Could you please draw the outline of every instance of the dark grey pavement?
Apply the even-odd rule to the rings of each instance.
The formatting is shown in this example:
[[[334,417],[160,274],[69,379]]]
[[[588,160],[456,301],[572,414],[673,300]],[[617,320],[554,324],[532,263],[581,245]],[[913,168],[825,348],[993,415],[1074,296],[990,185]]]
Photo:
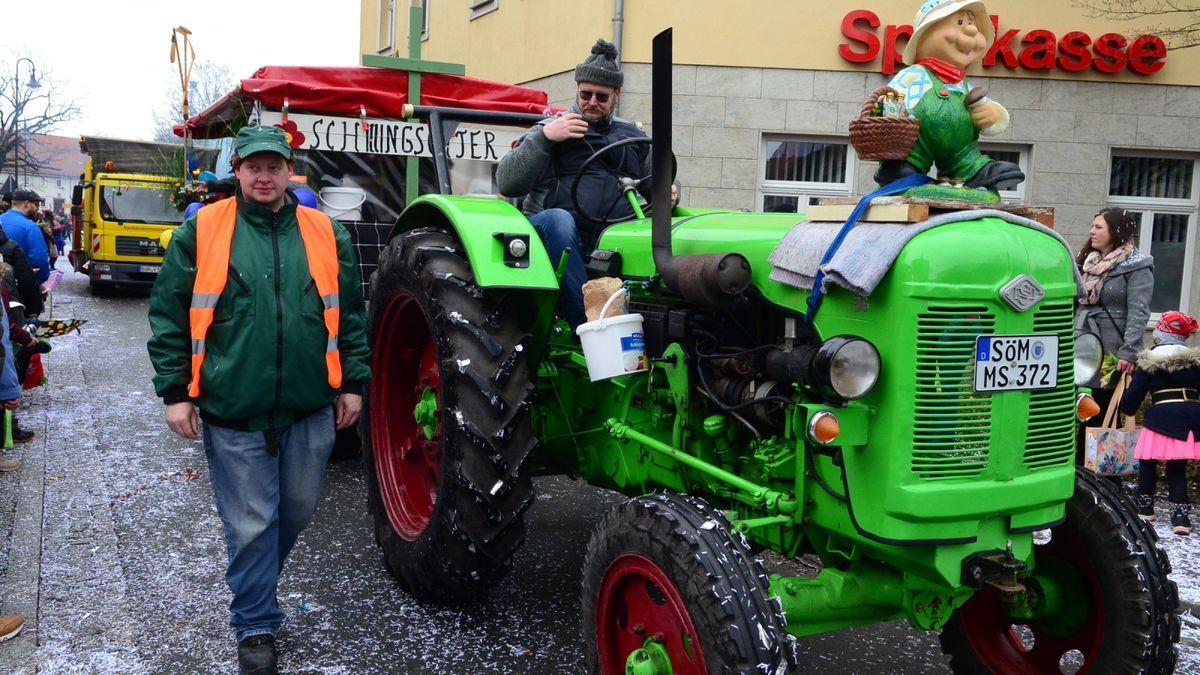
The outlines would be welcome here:
[[[55,296],[54,316],[89,319],[82,334],[56,338],[48,359],[49,385],[30,393],[19,415],[39,436],[14,453],[25,463],[19,471],[0,475],[0,587],[3,591],[2,613],[21,613],[28,619],[25,633],[0,646],[0,673],[235,673],[235,648],[227,624],[228,593],[223,580],[225,553],[201,447],[172,435],[162,422],[162,407],[150,386],[151,368],[145,353],[147,300],[144,293],[92,299],[81,276],[69,273]],[[538,479],[539,498],[528,514],[528,541],[517,557],[514,572],[476,605],[458,608],[419,604],[397,587],[383,569],[365,509],[365,486],[356,461],[331,464],[325,495],[314,524],[304,533],[285,570],[279,598],[289,616],[281,632],[282,666],[287,673],[578,673],[584,670],[578,596],[584,548],[592,526],[619,496],[559,477]],[[890,624],[803,640],[803,673],[947,673],[934,634],[919,635],[903,624]]]

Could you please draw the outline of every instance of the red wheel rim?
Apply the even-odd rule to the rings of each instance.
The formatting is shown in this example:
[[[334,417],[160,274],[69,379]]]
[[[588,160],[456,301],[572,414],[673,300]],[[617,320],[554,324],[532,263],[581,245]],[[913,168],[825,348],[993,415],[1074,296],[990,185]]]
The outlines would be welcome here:
[[[599,590],[597,603],[596,640],[601,675],[625,672],[626,660],[631,652],[642,647],[647,637],[659,636],[670,658],[673,674],[684,675],[707,673],[700,642],[688,611],[675,586],[654,562],[640,554],[625,554],[613,561],[606,570]]]
[[[395,531],[405,540],[413,541],[424,531],[432,515],[442,474],[442,428],[439,420],[433,439],[428,439],[414,415],[414,409],[425,391],[430,390],[436,395],[439,411],[442,398],[436,350],[424,312],[413,295],[401,292],[391,298],[382,312],[373,353],[370,405],[372,446],[378,486],[389,519]]]
[[[1075,538],[1063,528],[1057,528],[1048,544],[1036,547],[1036,559],[1040,561],[1052,559],[1065,563],[1061,566],[1076,570],[1086,590],[1084,596],[1076,601],[1089,603],[1090,610],[1080,626],[1070,635],[1051,635],[1035,619],[1023,625],[1028,635],[1032,637],[1033,647],[1028,649],[1017,633],[1016,621],[1008,616],[996,595],[986,591],[977,592],[959,611],[965,635],[974,654],[992,672],[1018,672],[1027,674],[1062,673],[1062,657],[1075,649],[1082,654],[1084,660],[1077,673],[1087,673],[1095,666],[1103,640],[1104,621],[1101,589],[1092,563]]]

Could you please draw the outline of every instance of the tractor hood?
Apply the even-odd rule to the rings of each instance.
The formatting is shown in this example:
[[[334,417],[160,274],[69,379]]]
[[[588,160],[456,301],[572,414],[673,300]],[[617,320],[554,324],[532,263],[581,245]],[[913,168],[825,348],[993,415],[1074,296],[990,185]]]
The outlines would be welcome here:
[[[974,218],[946,223],[918,233],[894,253],[895,265],[903,268],[882,271],[880,278],[901,274],[907,283],[920,285],[930,294],[960,293],[969,288],[988,295],[1010,280],[1015,269],[1049,283],[1068,287],[1056,290],[1056,294],[1074,295],[1071,256],[1063,240],[1054,233],[988,216]],[[798,223],[803,222],[803,215],[732,212],[711,212],[673,219],[671,239],[675,255],[740,253],[751,263],[751,286],[767,303],[803,312],[809,290],[778,280],[770,256]],[[656,273],[651,253],[651,224],[648,220],[621,223],[605,230],[598,247],[621,252],[623,276],[649,278]],[[869,239],[872,223],[859,223],[857,234]],[[966,256],[963,251],[988,251],[988,256]],[[833,287],[831,296],[847,291]],[[729,243],[738,242],[734,250]]]

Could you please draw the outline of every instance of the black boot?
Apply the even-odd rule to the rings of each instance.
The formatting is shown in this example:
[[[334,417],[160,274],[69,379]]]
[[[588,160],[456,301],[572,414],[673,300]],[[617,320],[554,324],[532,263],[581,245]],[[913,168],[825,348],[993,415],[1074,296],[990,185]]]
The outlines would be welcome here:
[[[19,424],[14,415],[12,418],[12,440],[16,443],[25,443],[33,440],[35,436],[35,431],[23,429]]]
[[[241,675],[278,675],[277,654],[274,636],[269,634],[251,635],[238,643],[238,651],[239,671]]]
[[[883,186],[912,175],[922,173],[917,167],[905,160],[883,160],[874,176],[874,180],[878,185]]]
[[[1190,509],[1190,504],[1186,503],[1172,503],[1171,523],[1174,534],[1184,536],[1190,534],[1191,529],[1191,525],[1189,517]]]
[[[984,166],[966,183],[966,187],[971,188],[1009,189],[1014,187],[1025,180],[1025,175],[1021,170],[1018,165],[1011,162],[997,160],[993,160]]]
[[[1134,498],[1139,518],[1146,522],[1153,522],[1155,519],[1154,504],[1154,494],[1145,494],[1137,493]]]

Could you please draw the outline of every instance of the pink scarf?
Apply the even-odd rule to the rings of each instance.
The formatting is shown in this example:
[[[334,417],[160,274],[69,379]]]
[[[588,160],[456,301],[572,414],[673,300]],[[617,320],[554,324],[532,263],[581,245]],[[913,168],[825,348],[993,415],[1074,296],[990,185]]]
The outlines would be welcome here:
[[[1081,274],[1086,294],[1083,304],[1096,305],[1100,303],[1100,295],[1106,278],[1111,270],[1129,258],[1135,250],[1132,241],[1102,256],[1099,251],[1094,250],[1088,254],[1082,266]]]

